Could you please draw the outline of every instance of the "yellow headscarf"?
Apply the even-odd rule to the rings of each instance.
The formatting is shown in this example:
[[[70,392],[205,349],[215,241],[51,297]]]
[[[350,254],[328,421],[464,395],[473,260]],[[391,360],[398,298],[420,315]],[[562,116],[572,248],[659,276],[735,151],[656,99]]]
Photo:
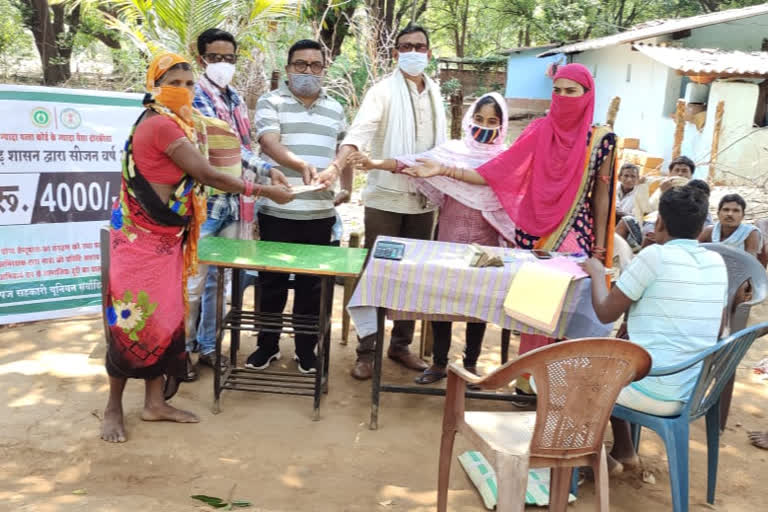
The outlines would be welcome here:
[[[184,57],[170,52],[155,55],[148,69],[145,86],[152,100],[147,102],[145,106],[160,115],[166,116],[178,124],[192,143],[197,145],[206,158],[208,157],[205,145],[205,133],[203,125],[200,140],[195,126],[200,117],[191,106],[184,105],[180,108],[172,109],[170,104],[164,104],[164,91],[154,84],[172,67],[180,63],[189,63]],[[195,275],[198,271],[197,248],[201,224],[206,220],[206,198],[201,186],[196,186],[190,194],[190,213],[192,218],[189,224],[184,251],[184,259],[182,283],[185,311],[185,317],[189,309],[187,283],[189,276]],[[180,94],[182,91],[173,91]],[[183,183],[180,188],[184,187]]]
[[[147,73],[145,87],[152,100],[145,105],[160,115],[168,117],[178,124],[193,143],[197,143],[197,135],[193,118],[194,110],[191,105],[192,95],[185,88],[165,88],[156,86],[156,82],[172,67],[181,63],[189,64],[188,60],[178,54],[164,52],[155,56],[151,62]]]

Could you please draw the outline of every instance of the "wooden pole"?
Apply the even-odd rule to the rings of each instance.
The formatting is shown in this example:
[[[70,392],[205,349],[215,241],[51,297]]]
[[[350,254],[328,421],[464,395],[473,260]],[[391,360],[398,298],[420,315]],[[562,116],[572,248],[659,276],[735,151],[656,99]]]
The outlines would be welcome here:
[[[709,167],[708,179],[710,183],[714,183],[717,158],[718,157],[720,137],[722,128],[722,124],[724,109],[724,101],[720,100],[717,105],[715,116],[715,124],[713,132],[713,137]]]
[[[685,113],[686,103],[684,99],[678,99],[675,114],[675,130],[673,147],[672,152],[672,159],[678,158],[681,154],[681,149],[684,136],[685,120]]]
[[[613,164],[610,193],[609,199],[610,203],[608,221],[605,244],[606,251],[605,264],[606,269],[610,270],[613,266],[614,240],[616,212],[616,188],[618,185],[618,174],[620,162],[617,156],[618,147],[614,147],[611,156],[613,160]],[[621,98],[617,96],[612,98],[607,115],[607,123],[612,131],[620,109]],[[611,279],[612,273],[608,272],[606,276],[606,283],[609,288],[611,287]]]
[[[451,138],[455,140],[462,140],[463,101],[463,94],[461,88],[452,95],[450,100],[451,110]]]
[[[612,98],[607,114],[606,119],[606,123],[612,130],[614,126],[620,106],[621,98],[617,96]]]

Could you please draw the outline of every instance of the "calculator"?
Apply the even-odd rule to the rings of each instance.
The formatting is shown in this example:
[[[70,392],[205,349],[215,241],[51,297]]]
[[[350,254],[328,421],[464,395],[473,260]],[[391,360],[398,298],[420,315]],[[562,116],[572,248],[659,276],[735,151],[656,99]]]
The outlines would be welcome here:
[[[378,241],[376,245],[373,255],[374,258],[397,260],[402,260],[405,249],[405,244],[399,242],[383,241]]]

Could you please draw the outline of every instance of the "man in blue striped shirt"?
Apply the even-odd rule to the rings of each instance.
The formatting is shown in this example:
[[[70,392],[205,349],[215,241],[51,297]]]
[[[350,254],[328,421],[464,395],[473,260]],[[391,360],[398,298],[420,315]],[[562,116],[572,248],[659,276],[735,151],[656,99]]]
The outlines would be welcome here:
[[[592,300],[597,317],[604,322],[615,322],[627,309],[627,332],[631,341],[644,347],[652,355],[653,367],[670,366],[684,362],[717,343],[725,312],[728,284],[726,268],[721,256],[700,246],[697,240],[708,212],[708,200],[700,189],[687,185],[670,189],[661,196],[655,230],[656,244],[643,249],[623,272],[615,287],[609,291],[606,286],[605,269],[597,259],[590,259],[583,266],[592,279]],[[677,416],[692,392],[701,367],[696,366],[676,374],[662,377],[647,377],[626,387],[619,395],[617,403],[630,408],[658,416]],[[612,419],[615,443],[611,453],[613,466],[636,465],[638,461],[631,439],[628,422]]]

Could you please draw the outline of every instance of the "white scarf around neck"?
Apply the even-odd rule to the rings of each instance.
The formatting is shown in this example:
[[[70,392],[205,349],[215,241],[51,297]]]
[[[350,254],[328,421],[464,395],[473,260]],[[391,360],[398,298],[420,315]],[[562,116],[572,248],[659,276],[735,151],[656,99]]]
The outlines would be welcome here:
[[[392,158],[403,155],[411,155],[416,153],[416,122],[409,87],[403,74],[398,70],[389,76],[390,100],[388,116],[388,123],[383,143],[383,158]],[[447,123],[441,95],[438,85],[424,74],[425,86],[428,92],[432,106],[433,118],[432,126],[419,127],[422,129],[435,130],[434,139],[436,147],[447,140],[446,131]],[[390,190],[417,193],[415,186],[405,176],[397,175],[387,172],[379,172],[377,178],[377,185]]]

